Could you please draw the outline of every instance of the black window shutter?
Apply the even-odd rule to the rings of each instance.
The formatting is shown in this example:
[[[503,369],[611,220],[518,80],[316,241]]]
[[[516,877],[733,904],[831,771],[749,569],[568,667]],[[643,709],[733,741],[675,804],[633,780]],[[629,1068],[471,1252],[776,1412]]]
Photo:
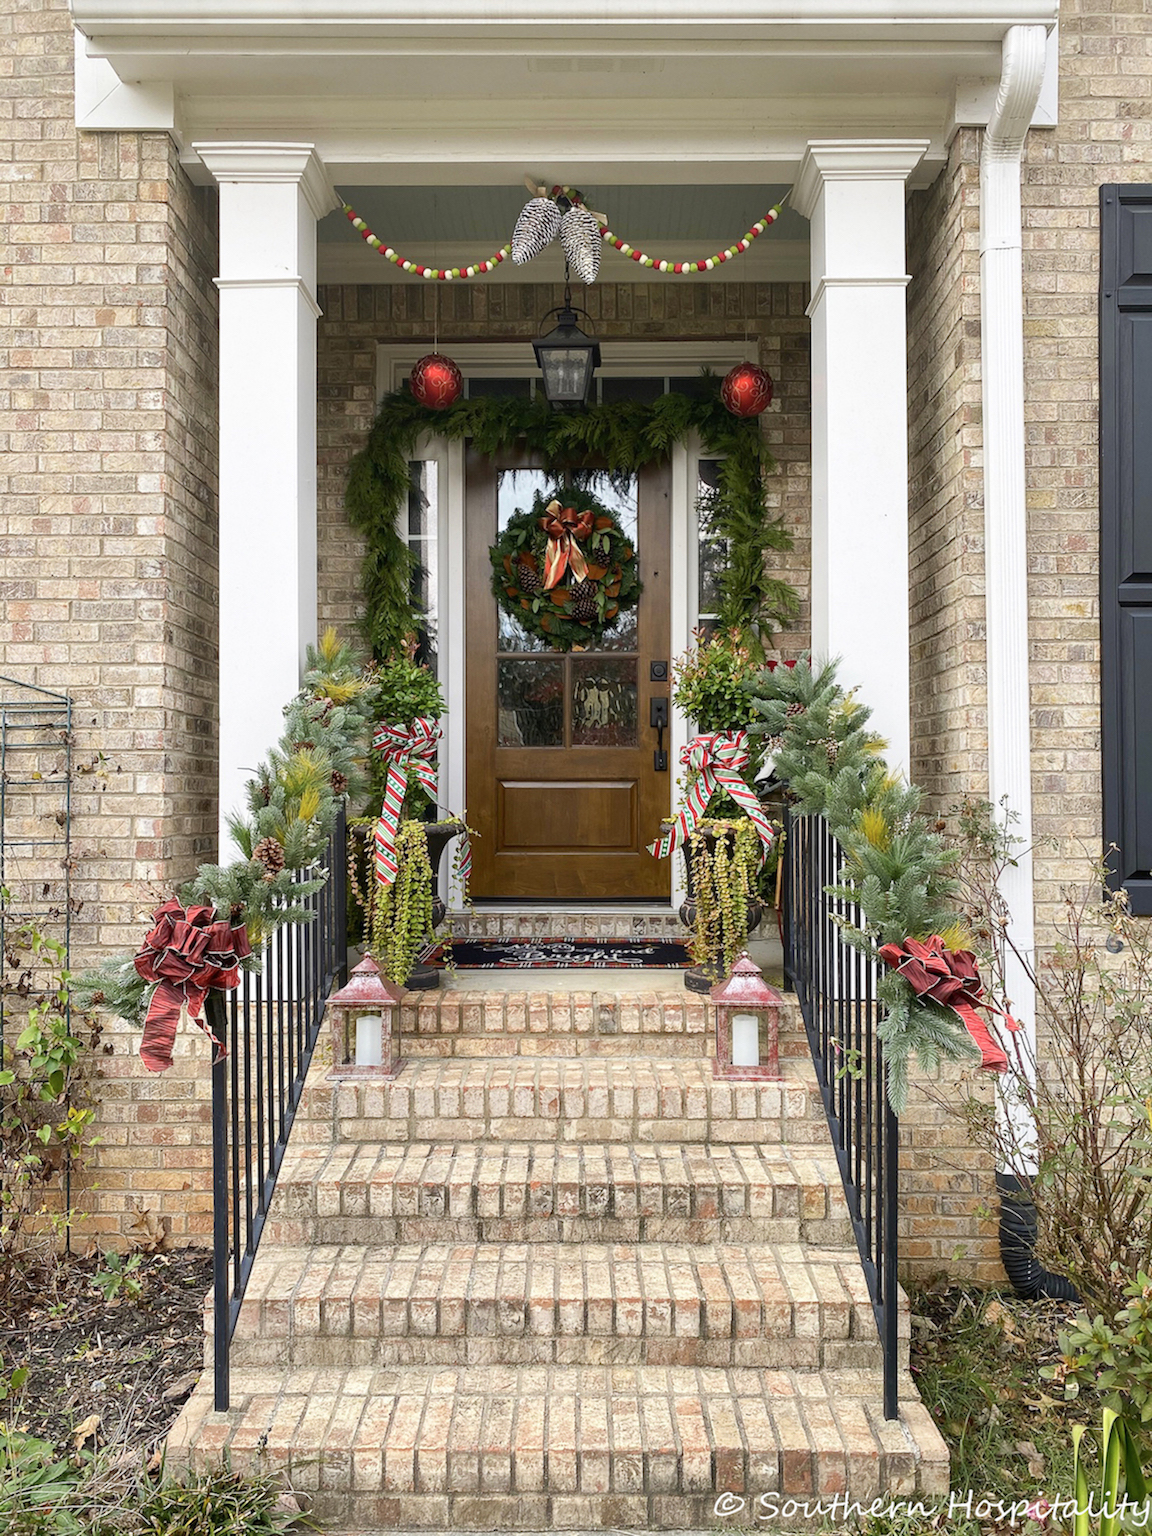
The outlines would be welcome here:
[[[1126,887],[1134,913],[1152,915],[1152,185],[1101,187],[1100,450],[1103,830],[1114,884]]]

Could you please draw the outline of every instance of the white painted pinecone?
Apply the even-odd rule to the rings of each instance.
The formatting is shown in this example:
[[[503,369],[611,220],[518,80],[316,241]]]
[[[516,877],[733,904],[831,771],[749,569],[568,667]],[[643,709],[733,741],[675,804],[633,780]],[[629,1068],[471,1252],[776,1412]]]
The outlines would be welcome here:
[[[597,220],[586,208],[574,205],[563,216],[560,222],[560,234],[571,272],[584,284],[593,284],[598,276],[602,243]]]
[[[530,200],[522,210],[517,220],[511,240],[511,258],[514,264],[523,264],[540,254],[556,237],[561,228],[561,215],[555,202],[550,198],[538,197]]]

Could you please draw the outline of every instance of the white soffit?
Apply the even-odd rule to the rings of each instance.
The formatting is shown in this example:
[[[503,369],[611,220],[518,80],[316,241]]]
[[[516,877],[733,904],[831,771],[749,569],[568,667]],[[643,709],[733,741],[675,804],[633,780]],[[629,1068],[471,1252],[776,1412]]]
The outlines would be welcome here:
[[[301,0],[288,9],[282,0],[73,0],[73,17],[85,40],[78,52],[77,122],[88,129],[155,128],[166,110],[179,141],[309,139],[336,182],[425,185],[506,180],[534,168],[544,177],[606,183],[651,179],[689,185],[715,178],[732,183],[791,179],[809,137],[928,137],[933,144],[919,185],[934,175],[957,115],[959,85],[966,105],[983,95],[979,83],[999,78],[1001,38],[1012,24],[1054,25],[1057,0],[809,0],[717,0],[703,18],[698,0],[539,0]]]

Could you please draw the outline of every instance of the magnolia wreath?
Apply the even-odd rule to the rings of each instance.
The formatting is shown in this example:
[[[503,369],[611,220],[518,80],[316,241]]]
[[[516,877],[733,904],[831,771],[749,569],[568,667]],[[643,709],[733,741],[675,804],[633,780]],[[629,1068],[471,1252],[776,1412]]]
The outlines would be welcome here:
[[[637,605],[641,592],[635,551],[616,517],[592,495],[569,485],[547,496],[537,493],[531,510],[515,512],[490,552],[493,569],[493,591],[501,609],[555,650],[583,649],[602,637],[617,621],[621,613]]]

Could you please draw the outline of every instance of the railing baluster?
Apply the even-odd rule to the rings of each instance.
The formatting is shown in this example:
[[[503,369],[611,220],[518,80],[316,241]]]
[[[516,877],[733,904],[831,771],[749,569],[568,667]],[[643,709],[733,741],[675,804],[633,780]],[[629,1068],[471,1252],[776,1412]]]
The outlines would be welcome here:
[[[229,1407],[229,1356],[231,1339],[319,1032],[327,995],[346,972],[345,899],[345,816],[341,810],[323,861],[328,881],[303,903],[311,912],[307,923],[285,925],[264,946],[257,975],[245,971],[240,988],[225,1002],[220,993],[209,993],[209,1006],[219,1037],[227,1041],[229,1054],[212,1068],[214,1340],[215,1408],[221,1412]],[[314,870],[298,873],[297,884],[316,876]]]
[[[883,1046],[877,1034],[877,963],[847,943],[840,924],[862,925],[862,913],[852,901],[828,894],[841,880],[844,853],[823,817],[797,816],[789,811],[786,818],[785,871],[785,975],[799,1002],[876,1319],[883,1360],[883,1408],[886,1419],[898,1418],[898,1120],[887,1102]]]

